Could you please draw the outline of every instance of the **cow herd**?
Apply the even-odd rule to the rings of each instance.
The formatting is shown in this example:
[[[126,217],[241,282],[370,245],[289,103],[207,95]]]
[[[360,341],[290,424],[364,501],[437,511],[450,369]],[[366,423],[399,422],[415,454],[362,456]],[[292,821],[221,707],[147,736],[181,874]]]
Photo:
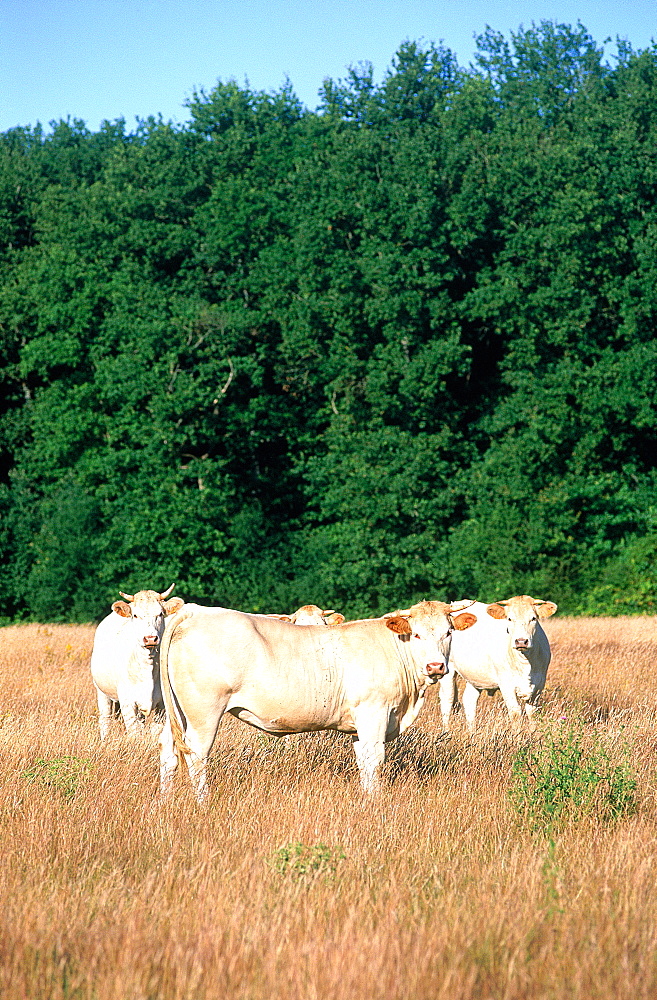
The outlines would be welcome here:
[[[462,701],[467,726],[473,731],[479,693],[500,690],[511,719],[531,718],[546,679],[551,647],[539,620],[556,613],[557,605],[523,595],[489,605],[468,600],[447,603],[427,600],[376,618],[347,622],[340,613],[307,604],[292,614],[251,614],[218,607],[206,607],[169,597],[174,586],[162,593],[148,590],[122,596],[96,630],[91,660],[91,672],[98,699],[100,738],[105,740],[117,704],[130,736],[139,734],[163,704],[167,714],[160,735],[160,781],[162,793],[170,791],[179,760],[185,760],[197,799],[207,799],[207,759],[225,712],[275,736],[327,730],[351,733],[363,790],[376,792],[386,744],[403,732],[417,718],[429,686],[439,684],[443,726],[447,730],[457,697],[456,675],[466,681]]]

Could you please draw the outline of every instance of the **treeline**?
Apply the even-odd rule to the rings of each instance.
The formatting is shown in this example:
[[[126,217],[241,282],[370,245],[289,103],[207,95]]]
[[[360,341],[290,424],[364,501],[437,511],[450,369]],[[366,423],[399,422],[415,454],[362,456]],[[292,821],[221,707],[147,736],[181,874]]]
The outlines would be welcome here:
[[[91,132],[79,121],[11,130],[0,136],[1,592],[5,619],[88,620],[103,613],[118,591],[170,585],[188,599],[251,610],[286,611],[311,601],[352,614],[378,613],[422,597],[499,599],[520,592],[558,601],[564,611],[609,614],[657,610],[655,495],[657,442],[657,48],[637,52],[621,42],[609,59],[583,27],[544,23],[505,37],[489,29],[480,38],[476,65],[464,70],[445,47],[403,43],[381,85],[366,65],[325,84],[317,111],[304,109],[289,86],[268,95],[229,82],[193,96],[184,126],[148,119],[129,132],[121,120]]]

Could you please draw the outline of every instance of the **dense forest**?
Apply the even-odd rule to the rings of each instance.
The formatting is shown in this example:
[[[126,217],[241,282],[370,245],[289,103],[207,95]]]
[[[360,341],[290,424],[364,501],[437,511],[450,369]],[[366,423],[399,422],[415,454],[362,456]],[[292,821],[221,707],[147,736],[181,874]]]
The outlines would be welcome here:
[[[584,28],[544,22],[506,37],[489,28],[479,38],[475,63],[465,70],[445,46],[404,42],[380,84],[366,63],[325,84],[315,111],[302,106],[290,85],[270,94],[225,82],[192,97],[184,125],[149,118],[130,131],[121,119],[92,132],[77,120],[11,129],[0,136],[0,587],[4,620],[90,620],[104,613],[118,591],[169,587],[189,600],[261,611],[287,611],[310,601],[351,614],[380,613],[420,598],[495,600],[520,592],[558,601],[563,611],[598,614],[657,612],[657,46],[640,52],[620,41],[609,57]]]

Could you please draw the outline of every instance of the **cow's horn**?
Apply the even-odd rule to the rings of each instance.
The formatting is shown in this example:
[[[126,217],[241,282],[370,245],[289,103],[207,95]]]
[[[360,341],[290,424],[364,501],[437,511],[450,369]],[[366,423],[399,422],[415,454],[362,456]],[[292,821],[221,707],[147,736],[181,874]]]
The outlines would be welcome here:
[[[476,601],[468,599],[463,599],[455,602],[450,602],[450,608],[451,612],[460,612],[473,605]]]
[[[172,584],[166,591],[160,594],[160,599],[164,600],[165,599],[170,595],[173,590],[176,584]]]
[[[119,592],[121,596],[125,598],[128,602],[132,602],[134,599],[134,595],[129,595],[125,593],[121,592]]]
[[[323,616],[327,616],[333,614],[337,613],[336,612],[335,610],[325,610],[321,612],[322,617]]]

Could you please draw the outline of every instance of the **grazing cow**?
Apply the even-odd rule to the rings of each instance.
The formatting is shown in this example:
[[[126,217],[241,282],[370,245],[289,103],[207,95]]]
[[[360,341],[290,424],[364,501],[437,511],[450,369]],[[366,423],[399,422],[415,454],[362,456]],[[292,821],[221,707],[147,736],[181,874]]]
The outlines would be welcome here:
[[[519,698],[524,704],[524,712],[531,723],[537,700],[544,687],[551,654],[549,642],[539,620],[554,615],[558,606],[552,602],[539,600],[523,595],[489,605],[473,601],[467,609],[477,616],[477,625],[467,632],[454,635],[450,655],[451,674],[440,681],[440,701],[444,729],[448,729],[450,714],[457,698],[456,677],[457,672],[466,682],[462,704],[469,731],[474,731],[477,701],[483,689],[491,694],[500,689],[510,717],[517,725],[522,713]]]
[[[268,614],[266,617],[288,622],[301,626],[314,625],[332,625],[344,623],[345,619],[344,616],[332,610],[322,610],[316,605],[305,605],[290,615],[282,614]]]
[[[97,695],[99,715],[100,739],[105,741],[114,707],[118,702],[128,734],[133,737],[143,731],[141,716],[147,717],[161,702],[159,675],[159,649],[166,616],[178,611],[185,603],[179,598],[166,599],[173,589],[173,584],[163,595],[151,590],[140,591],[134,595],[120,594],[125,600],[112,603],[112,611],[98,626],[95,633],[90,668]]]
[[[201,801],[207,796],[206,764],[221,718],[227,711],[245,722],[276,736],[329,729],[354,734],[354,747],[363,787],[368,793],[377,790],[385,743],[395,738],[413,722],[422,706],[427,688],[446,673],[452,629],[467,629],[477,620],[473,614],[454,614],[458,609],[442,602],[424,601],[408,609],[379,618],[346,623],[327,628],[323,626],[298,627],[274,619],[222,609],[189,605],[172,619],[162,642],[161,683],[168,718],[161,736],[161,791],[168,792],[180,756],[185,756],[197,798]]]

